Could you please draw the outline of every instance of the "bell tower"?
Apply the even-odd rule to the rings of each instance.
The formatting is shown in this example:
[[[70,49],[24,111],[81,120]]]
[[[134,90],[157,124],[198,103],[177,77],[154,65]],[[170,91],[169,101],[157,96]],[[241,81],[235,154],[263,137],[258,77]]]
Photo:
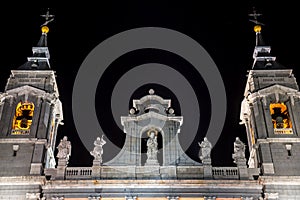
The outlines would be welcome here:
[[[44,168],[48,168],[55,167],[55,160],[53,156],[58,125],[62,123],[63,117],[61,101],[59,99],[59,95],[55,76],[55,72],[51,69],[49,61],[50,56],[47,44],[47,35],[49,31],[47,24],[52,21],[54,16],[50,15],[48,10],[47,15],[42,15],[46,21],[41,27],[42,34],[39,41],[36,46],[32,48],[33,56],[29,57],[26,63],[21,66],[16,70],[12,70],[7,82],[4,92],[0,94],[0,170],[0,176],[42,175]]]
[[[261,175],[282,175],[286,176],[295,175],[300,175],[300,137],[300,97],[299,88],[293,73],[292,69],[288,69],[278,63],[275,57],[271,55],[271,47],[264,43],[261,32],[262,26],[256,19],[259,14],[253,13],[255,25],[254,30],[256,34],[256,44],[253,55],[254,60],[252,68],[249,72],[247,82],[241,107],[241,124],[245,125],[247,133],[250,156],[248,163],[250,168],[261,168]]]

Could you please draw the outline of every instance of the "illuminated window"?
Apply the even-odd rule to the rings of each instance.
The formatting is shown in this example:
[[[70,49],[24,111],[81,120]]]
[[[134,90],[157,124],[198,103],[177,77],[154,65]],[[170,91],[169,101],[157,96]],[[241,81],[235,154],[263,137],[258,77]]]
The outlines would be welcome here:
[[[270,112],[272,119],[273,126],[275,131],[275,134],[292,134],[292,123],[290,119],[287,107],[284,103],[274,103],[270,104]]]
[[[13,120],[12,129],[12,134],[15,135],[25,134],[29,134],[30,127],[31,127],[34,110],[34,104],[30,102],[19,102],[16,107],[16,110],[15,115]]]

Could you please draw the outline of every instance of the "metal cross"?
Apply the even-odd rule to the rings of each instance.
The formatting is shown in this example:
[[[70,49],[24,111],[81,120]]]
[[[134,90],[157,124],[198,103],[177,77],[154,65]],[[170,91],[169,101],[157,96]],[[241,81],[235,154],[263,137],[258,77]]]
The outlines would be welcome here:
[[[47,26],[46,25],[54,20],[54,16],[56,15],[51,15],[49,11],[49,7],[45,15],[41,15],[41,17],[45,18],[45,22],[41,25],[41,27],[43,26]]]
[[[254,6],[253,9],[253,13],[247,15],[254,18],[252,19],[250,19],[248,20],[256,24],[257,25],[264,25],[264,24],[258,21],[258,17],[262,15],[263,14],[257,13],[257,12]]]

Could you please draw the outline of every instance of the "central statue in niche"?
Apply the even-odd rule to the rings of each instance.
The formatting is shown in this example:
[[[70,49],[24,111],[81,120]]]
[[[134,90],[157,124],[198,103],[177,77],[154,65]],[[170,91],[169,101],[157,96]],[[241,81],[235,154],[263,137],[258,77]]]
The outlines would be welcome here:
[[[174,108],[171,107],[171,99],[165,99],[155,94],[154,90],[150,89],[148,94],[139,99],[132,99],[132,106],[126,116],[121,116],[121,123],[123,127],[123,131],[126,136],[125,142],[119,153],[111,160],[102,164],[108,166],[126,166],[126,169],[130,172],[135,169],[145,175],[145,169],[154,167],[167,166],[196,166],[201,164],[188,157],[180,146],[178,135],[185,133],[180,133],[183,120],[183,116],[176,116]],[[128,167],[130,166],[134,166],[138,168]]]
[[[157,133],[157,131],[153,129],[150,129],[147,134],[149,138],[148,137],[147,144],[147,158],[146,165],[149,164],[158,164],[157,156],[158,150]]]

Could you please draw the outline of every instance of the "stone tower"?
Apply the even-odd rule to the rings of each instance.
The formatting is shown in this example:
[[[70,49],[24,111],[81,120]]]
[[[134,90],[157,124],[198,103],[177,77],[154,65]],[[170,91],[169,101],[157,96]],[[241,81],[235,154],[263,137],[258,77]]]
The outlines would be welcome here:
[[[55,168],[55,160],[53,154],[54,150],[58,125],[62,123],[63,118],[62,107],[59,97],[55,76],[55,72],[51,70],[49,61],[50,57],[49,51],[47,45],[47,34],[49,29],[45,24],[42,28],[42,34],[37,46],[32,48],[33,53],[32,57],[28,57],[28,61],[16,70],[12,70],[3,93],[0,93],[0,161],[0,176],[14,176],[37,175],[43,175],[43,168]],[[53,15],[45,14],[46,24],[53,20]]]
[[[300,95],[297,83],[291,69],[287,69],[277,62],[275,57],[271,55],[271,47],[266,45],[262,40],[261,29],[261,25],[256,25],[254,29],[256,33],[256,44],[253,55],[254,61],[252,68],[249,73],[241,108],[241,123],[245,125],[247,133],[250,156],[248,164],[250,168],[261,168],[261,175],[288,176],[300,176],[300,140],[299,136],[300,130]]]

